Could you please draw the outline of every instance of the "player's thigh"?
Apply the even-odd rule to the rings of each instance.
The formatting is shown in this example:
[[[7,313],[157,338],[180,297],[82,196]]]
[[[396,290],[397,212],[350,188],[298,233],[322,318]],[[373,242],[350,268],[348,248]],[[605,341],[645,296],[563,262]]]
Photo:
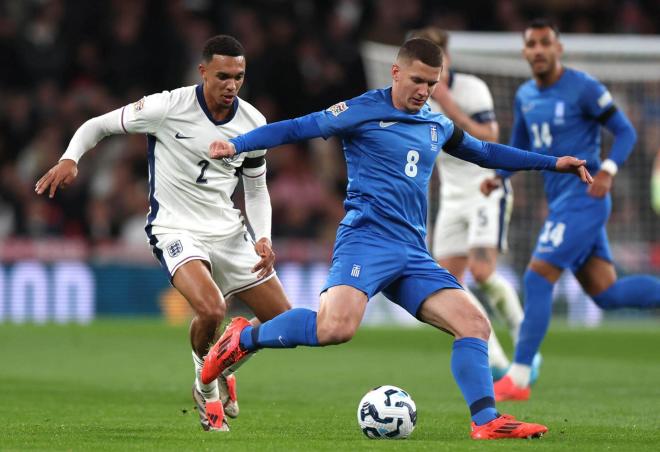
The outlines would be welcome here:
[[[261,278],[258,277],[258,272],[252,272],[253,267],[259,262],[260,258],[254,248],[254,242],[247,231],[240,231],[232,236],[209,240],[210,255],[213,277],[226,299],[233,295],[246,291],[264,283],[275,276],[275,270]]]
[[[462,289],[460,282],[449,272],[435,262],[426,249],[410,246],[406,248],[407,254],[406,267],[400,276],[381,291],[391,301],[399,305],[412,315],[419,319],[419,312],[423,303],[434,293],[447,289]]]
[[[180,232],[156,235],[151,249],[164,270],[169,274],[172,284],[186,299],[197,314],[219,315],[224,313],[224,300],[218,288],[211,275],[208,250],[200,241],[190,234],[180,231]]]
[[[533,255],[533,259],[543,261],[561,269],[569,268],[573,270],[581,268],[586,262],[601,246],[601,233],[607,218],[607,212],[604,206],[596,204],[581,210],[565,210],[554,212],[550,212],[539,234]]]
[[[471,248],[469,252],[468,266],[473,276],[478,282],[485,282],[495,270],[497,261],[498,249],[491,247],[477,247],[475,248]]]
[[[187,262],[180,266],[176,271],[172,279],[172,284],[186,299],[196,314],[206,316],[213,316],[222,319],[226,310],[224,300],[220,291],[212,277],[209,268],[208,263],[201,260],[195,259]]]
[[[468,253],[468,237],[467,233],[468,221],[466,214],[467,206],[463,203],[444,201],[438,214],[438,218],[434,228],[432,253],[434,258],[437,260],[460,256],[465,257]]]
[[[349,341],[357,330],[360,324],[367,306],[368,298],[365,292],[354,287],[343,285],[340,285],[331,287],[321,294],[320,306],[317,317],[317,333],[318,339],[321,344],[339,343]]]
[[[235,296],[242,300],[253,312],[260,321],[264,322],[290,309],[291,306],[280,281],[276,275],[264,282],[246,290],[236,293]]]
[[[468,264],[468,256],[452,256],[438,259],[437,261],[440,266],[444,268],[448,271],[453,275],[462,283],[463,281],[465,270]]]
[[[427,298],[421,306],[418,316],[422,321],[451,334],[457,339],[464,337],[476,337],[487,341],[490,334],[490,323],[483,312],[470,302],[465,291],[458,289],[445,289],[434,293]]]

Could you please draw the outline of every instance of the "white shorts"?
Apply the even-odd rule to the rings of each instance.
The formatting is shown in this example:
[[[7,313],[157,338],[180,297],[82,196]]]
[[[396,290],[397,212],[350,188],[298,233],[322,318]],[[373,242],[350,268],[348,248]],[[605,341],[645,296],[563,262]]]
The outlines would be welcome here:
[[[254,249],[254,241],[247,231],[240,231],[235,235],[223,238],[202,240],[185,231],[179,231],[174,233],[158,234],[154,236],[158,242],[152,246],[152,251],[156,258],[169,275],[171,280],[178,268],[187,262],[197,259],[208,263],[214,280],[225,298],[258,285],[275,276],[275,270],[262,278],[257,278],[258,272],[253,273],[252,268],[261,260]]]
[[[433,258],[438,259],[456,256],[467,256],[470,249],[482,247],[487,248],[495,248],[502,252],[507,250],[507,231],[512,209],[513,199],[512,191],[509,184],[505,188],[501,188],[492,192],[488,198],[478,193],[474,198],[468,199],[444,201],[440,206],[433,236]]]

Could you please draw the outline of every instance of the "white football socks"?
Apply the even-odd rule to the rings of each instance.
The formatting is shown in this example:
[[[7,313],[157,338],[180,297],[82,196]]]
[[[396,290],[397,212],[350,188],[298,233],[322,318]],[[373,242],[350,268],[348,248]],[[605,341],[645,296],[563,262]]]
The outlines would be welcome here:
[[[203,384],[200,377],[203,364],[203,359],[198,357],[193,350],[192,355],[195,368],[196,382],[197,388],[207,402],[213,402],[219,400],[219,393],[217,379],[209,384]]]
[[[530,385],[531,367],[527,365],[516,363],[514,362],[509,369],[507,373],[511,378],[515,385],[522,388],[526,388]]]
[[[509,366],[510,362],[507,357],[501,346],[494,330],[492,330],[488,340],[489,365],[496,368],[505,369]],[[475,305],[487,318],[487,314],[480,302],[476,297],[469,289],[465,288],[465,291],[473,305]]]
[[[479,284],[479,289],[485,294],[492,309],[500,315],[505,322],[508,328],[514,344],[517,343],[519,333],[520,325],[523,319],[523,310],[517,293],[513,286],[505,279],[496,272],[493,272],[489,278],[484,282]]]

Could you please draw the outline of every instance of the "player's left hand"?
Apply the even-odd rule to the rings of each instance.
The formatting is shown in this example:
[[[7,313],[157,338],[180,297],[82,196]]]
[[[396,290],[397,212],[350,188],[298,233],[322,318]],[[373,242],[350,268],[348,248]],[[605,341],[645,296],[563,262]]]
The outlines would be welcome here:
[[[560,157],[557,161],[555,171],[563,173],[572,173],[577,175],[584,183],[591,184],[593,183],[593,179],[588,171],[585,166],[587,160],[581,160],[571,156]]]
[[[255,245],[255,250],[261,259],[252,269],[252,273],[259,271],[257,278],[263,278],[273,271],[275,259],[275,254],[272,248],[272,244],[269,239],[264,237],[258,240]]]
[[[213,159],[217,159],[231,157],[236,154],[236,149],[232,143],[224,140],[216,140],[211,143],[209,147],[209,157]]]
[[[597,198],[601,198],[605,196],[611,189],[613,180],[613,176],[609,173],[601,170],[597,173],[593,179],[593,183],[588,189],[588,193],[592,196]]]

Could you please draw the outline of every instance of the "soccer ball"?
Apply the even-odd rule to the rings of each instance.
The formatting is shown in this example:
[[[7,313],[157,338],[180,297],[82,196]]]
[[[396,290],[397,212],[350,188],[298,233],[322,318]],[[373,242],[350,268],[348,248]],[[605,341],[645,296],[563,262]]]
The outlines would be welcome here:
[[[358,423],[364,434],[371,439],[405,439],[411,434],[415,427],[417,419],[416,405],[408,393],[398,387],[387,385],[377,387],[370,391],[361,399],[357,411],[357,417]]]

